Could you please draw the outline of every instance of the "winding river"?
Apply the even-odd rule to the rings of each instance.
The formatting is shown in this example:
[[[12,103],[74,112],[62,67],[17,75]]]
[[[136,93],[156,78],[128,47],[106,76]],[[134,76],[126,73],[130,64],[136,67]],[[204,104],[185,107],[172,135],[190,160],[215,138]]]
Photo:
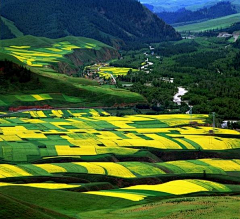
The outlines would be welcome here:
[[[182,99],[181,101],[181,97],[187,93],[188,92],[185,88],[181,87],[178,87],[178,92],[174,95],[173,100],[173,102],[178,103],[176,104],[181,105]]]

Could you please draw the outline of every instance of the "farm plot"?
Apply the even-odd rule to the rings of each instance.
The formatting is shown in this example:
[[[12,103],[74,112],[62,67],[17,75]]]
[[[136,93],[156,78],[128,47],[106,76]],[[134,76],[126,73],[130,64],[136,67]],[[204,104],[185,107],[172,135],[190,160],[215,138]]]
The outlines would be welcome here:
[[[240,160],[207,159],[202,159],[198,160],[176,161],[156,163],[136,162],[120,162],[116,163],[112,162],[80,162],[58,163],[34,164],[20,164],[16,165],[4,164],[0,164],[0,178],[22,177],[39,176],[52,176],[56,174],[64,175],[65,173],[86,174],[92,174],[110,176],[118,178],[131,178],[154,177],[171,174],[172,175],[199,174],[197,175],[202,176],[204,172],[204,174],[209,175],[219,175],[226,176],[229,174],[236,173],[236,174],[240,172]]]
[[[119,117],[111,116],[106,112],[100,109],[84,109],[82,110],[46,110],[26,111],[21,113],[17,113],[0,120],[0,156],[4,161],[17,162],[30,162],[53,157],[72,157],[79,158],[82,156],[92,156],[104,154],[123,155],[133,155],[137,153],[141,150],[192,151],[222,151],[240,149],[240,144],[239,133],[235,131],[227,131],[220,129],[216,129],[216,135],[219,131],[221,137],[209,135],[209,128],[201,127],[192,128],[186,127],[170,127],[165,123],[166,119],[161,120],[161,116],[151,117],[137,116],[131,116]],[[184,125],[187,116],[175,115],[180,124],[180,117]],[[34,95],[30,98],[50,98],[46,95]],[[200,115],[195,118],[200,124],[205,117]],[[142,127],[137,128],[140,122]],[[156,128],[151,128],[154,123]],[[228,136],[224,137],[224,133]]]
[[[76,118],[81,117],[95,117],[106,116],[110,116],[110,114],[105,111],[101,109],[85,109],[77,110],[72,109],[70,110],[45,110],[27,111],[20,113],[15,113],[14,116],[19,118],[30,117],[41,119],[42,118],[51,118],[55,117],[62,118],[71,118],[73,117],[77,120]],[[48,95],[52,98],[55,98],[51,96],[53,95]],[[34,116],[34,113],[38,113],[36,114]],[[62,96],[60,95],[59,94],[60,97],[59,98]],[[76,120],[71,120],[74,121]]]
[[[78,188],[82,186],[80,185],[74,185],[62,183],[33,183],[21,184],[17,183],[19,184],[9,183],[0,183],[0,187],[9,186],[18,186],[31,187],[35,188],[50,189],[67,189]]]
[[[176,180],[165,183],[156,185],[139,185],[128,187],[122,189],[102,191],[90,192],[86,192],[86,194],[90,194],[104,196],[116,197],[130,200],[134,201],[138,201],[142,200],[147,197],[151,197],[153,196],[158,197],[165,196],[173,196],[184,195],[188,194],[206,192],[204,193],[219,192],[224,193],[231,192],[231,189],[226,185],[209,181],[203,180]]]
[[[113,67],[107,66],[109,67],[100,67],[98,74],[102,77],[105,77],[107,79],[111,77],[111,75],[115,76],[115,77],[123,75],[123,76],[128,74],[127,73],[131,70],[132,71],[138,71],[135,69],[127,68],[117,67]]]
[[[63,94],[56,94],[46,93],[44,94],[35,94],[15,95],[0,95],[0,107],[3,106],[10,106],[19,105],[28,106],[29,104],[33,105],[33,106],[38,104],[41,105],[42,103],[46,104],[50,104],[54,103],[58,101],[68,103],[68,104],[75,103],[79,103],[83,102],[84,99],[77,97],[68,96]],[[39,114],[38,116],[34,116],[37,117],[41,117]],[[33,112],[28,112],[31,113]]]
[[[1,113],[0,126],[0,191],[11,197],[15,190],[16,199],[26,201],[31,196],[29,190],[34,197],[29,199],[29,203],[34,203],[36,195],[44,194],[43,201],[48,194],[53,194],[52,200],[56,200],[56,193],[61,196],[60,200],[77,200],[76,197],[85,197],[85,201],[94,201],[93,207],[97,203],[101,203],[92,210],[102,209],[103,203],[106,199],[109,206],[124,202],[129,206],[135,204],[151,204],[157,200],[193,196],[208,195],[239,194],[240,188],[239,184],[240,162],[238,158],[240,146],[239,132],[233,130],[215,129],[214,136],[210,128],[202,126],[207,116],[203,115],[194,115],[191,120],[188,115],[159,115],[153,116],[143,115],[125,116],[121,117],[111,116],[108,112],[101,109],[51,109],[49,110],[33,110],[7,114]],[[33,94],[24,96],[15,96],[11,98],[31,101],[35,99],[41,101],[48,101],[54,96],[45,94]],[[200,126],[189,126],[189,122],[193,120]],[[77,202],[75,215],[79,213],[79,206],[81,202]],[[73,201],[70,206],[62,209],[72,209]],[[74,198],[67,199],[64,194]],[[59,209],[59,202],[55,207]],[[204,159],[195,159],[197,156]],[[45,210],[48,206],[42,206]]]

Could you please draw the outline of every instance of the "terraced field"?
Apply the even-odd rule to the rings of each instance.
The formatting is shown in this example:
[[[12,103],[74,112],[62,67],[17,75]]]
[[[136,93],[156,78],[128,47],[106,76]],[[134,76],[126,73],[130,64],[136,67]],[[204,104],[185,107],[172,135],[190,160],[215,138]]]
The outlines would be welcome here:
[[[69,173],[82,174],[89,174],[116,177],[128,179],[129,178],[133,178],[154,177],[170,175],[190,175],[199,174],[220,175],[227,176],[236,175],[240,173],[240,160],[238,159],[227,160],[219,159],[200,159],[196,160],[179,161],[163,162],[156,163],[136,162],[120,162],[116,163],[112,162],[75,162],[61,163],[39,164],[20,164],[16,165],[6,164],[0,164],[0,178],[3,179],[11,177],[45,176],[54,176],[54,174],[60,174],[65,175]]]
[[[36,38],[32,36],[25,36],[20,38],[17,40],[5,40],[1,41],[2,46],[0,52],[13,56],[23,63],[27,64],[28,66],[37,67],[41,67],[53,64],[63,60],[65,60],[64,56],[73,52],[74,49],[91,49],[98,50],[105,45],[97,41],[91,39],[83,38],[79,38],[67,37],[55,40],[44,38]]]
[[[93,212],[97,210],[103,219],[106,213],[119,209],[136,208],[136,206],[152,204],[164,199],[171,200],[184,197],[206,196],[231,194],[236,195],[240,193],[240,155],[240,133],[236,131],[216,128],[212,134],[212,128],[203,126],[208,115],[157,115],[139,115],[119,117],[112,116],[104,109],[72,109],[70,110],[46,110],[26,111],[14,113],[0,113],[0,196],[7,197],[8,202],[16,201],[26,204],[30,203],[39,209],[44,208],[51,213],[61,214],[63,218],[71,217],[76,218],[94,218]],[[51,200],[69,200],[69,196],[73,200],[81,200],[82,204],[77,206],[71,201],[65,206],[62,202],[55,202]],[[28,100],[49,98],[49,96],[40,94],[20,97]],[[95,203],[101,199],[102,207]],[[162,216],[167,212],[162,210]],[[47,193],[49,198],[44,200]],[[33,200],[37,195],[38,201]],[[135,214],[130,218],[137,218]],[[104,202],[107,206],[102,206]]]

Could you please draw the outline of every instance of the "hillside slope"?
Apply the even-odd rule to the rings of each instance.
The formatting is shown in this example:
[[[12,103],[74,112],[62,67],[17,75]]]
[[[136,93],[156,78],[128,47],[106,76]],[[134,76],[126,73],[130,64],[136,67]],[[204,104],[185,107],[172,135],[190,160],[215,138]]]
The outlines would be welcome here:
[[[84,63],[92,63],[101,61],[105,61],[119,57],[118,51],[113,48],[105,44],[93,39],[82,37],[76,37],[70,36],[62,38],[57,39],[53,39],[42,37],[37,37],[28,35],[26,36],[20,37],[12,39],[3,40],[0,42],[2,47],[0,50],[3,53],[12,55],[22,61],[22,62],[31,66],[40,67],[43,65],[48,65],[55,66],[60,64],[58,63],[66,63],[63,65],[71,66],[73,67],[67,69],[70,75],[74,68],[78,68],[80,66]]]
[[[48,69],[44,70],[43,68],[29,68],[29,70],[14,63],[7,61],[0,61],[0,66],[3,68],[0,71],[0,110],[5,111],[9,109],[9,107],[30,106],[43,106],[48,105],[52,107],[83,107],[110,106],[122,104],[130,105],[135,103],[144,103],[145,101],[142,95],[121,89],[112,89],[99,86],[97,82],[77,77],[73,78],[62,74],[56,74],[56,72],[52,71],[47,72]],[[44,98],[31,98],[35,96]],[[0,54],[0,60],[1,60],[1,52]]]
[[[12,34],[11,30],[9,28],[3,21],[2,17],[0,17],[0,24],[1,30],[0,35],[0,39],[10,39],[15,37],[14,34]]]
[[[9,60],[17,64],[0,62],[0,96],[0,109],[5,110],[10,107],[32,105],[48,105],[56,107],[76,107],[99,106],[111,106],[123,103],[129,104],[141,102],[146,102],[141,95],[120,89],[112,89],[99,86],[98,82],[90,80],[84,78],[80,78],[82,69],[82,65],[87,63],[105,61],[119,57],[118,51],[107,45],[95,40],[87,38],[70,36],[57,39],[51,39],[42,37],[26,36],[18,38],[0,41],[1,46],[0,51],[0,60]],[[52,97],[45,100],[38,101],[30,96],[34,94],[46,94]],[[15,98],[16,94],[31,97],[26,99],[19,98]],[[10,94],[9,98],[5,95]],[[24,65],[24,68],[19,67]],[[30,72],[26,68],[31,70]]]
[[[26,0],[12,0],[4,3],[2,7],[2,16],[10,20],[26,35],[32,35],[53,38],[58,38],[70,35],[89,37],[108,43],[112,43],[113,39],[116,42],[122,41],[129,42],[134,41],[149,42],[167,40],[175,40],[180,39],[180,35],[170,26],[165,23],[137,1],[133,0],[120,0],[116,1],[108,0],[101,0],[97,1],[93,0],[74,0],[70,1],[64,0],[58,0],[56,5],[56,0],[40,0],[36,1]],[[26,5],[28,9],[26,13]]]
[[[23,33],[17,28],[13,22],[3,17],[0,17],[0,21],[1,29],[0,39],[11,39],[17,37],[22,37],[23,35]]]

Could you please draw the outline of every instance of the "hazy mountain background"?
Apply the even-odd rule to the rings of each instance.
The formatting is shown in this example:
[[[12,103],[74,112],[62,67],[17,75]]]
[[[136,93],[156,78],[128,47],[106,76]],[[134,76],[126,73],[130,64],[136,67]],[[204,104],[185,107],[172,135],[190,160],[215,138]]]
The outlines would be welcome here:
[[[169,1],[161,0],[141,0],[141,3],[151,5],[152,9],[152,11],[156,12],[169,11],[176,11],[182,8],[185,8],[191,10],[197,10],[203,7],[209,7],[215,4],[221,2],[225,2],[221,0],[187,0],[189,1],[183,0],[167,0]],[[230,0],[228,1],[239,8],[240,6],[240,0]]]
[[[205,7],[195,11],[188,10],[184,8],[179,10],[175,12],[165,12],[155,13],[166,22],[170,24],[194,22],[195,21],[202,21],[226,16],[238,13],[238,12],[235,6],[229,2],[220,2],[210,7]]]

